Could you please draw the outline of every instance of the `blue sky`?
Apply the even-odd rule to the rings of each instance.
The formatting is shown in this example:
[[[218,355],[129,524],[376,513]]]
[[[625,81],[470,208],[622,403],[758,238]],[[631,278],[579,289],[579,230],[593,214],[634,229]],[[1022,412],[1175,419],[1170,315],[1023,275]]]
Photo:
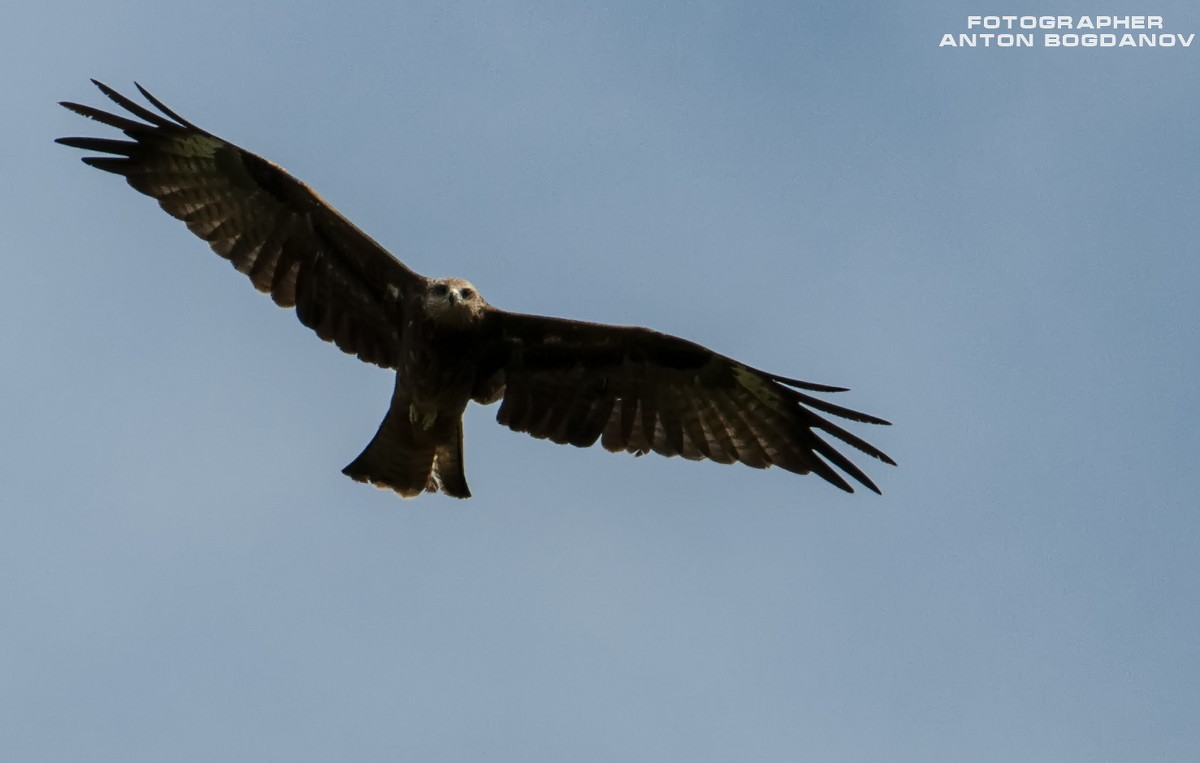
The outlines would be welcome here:
[[[0,39],[6,133],[0,194],[8,242],[0,288],[7,370],[0,377],[4,507],[0,516],[0,736],[13,761],[362,760],[1012,761],[1191,760],[1200,744],[1200,532],[1197,445],[1200,50],[938,49],[985,6],[939,1],[911,10],[880,3],[351,4],[217,3],[46,3],[10,9]],[[552,446],[495,425],[495,407],[467,414],[468,503],[431,495],[408,503],[339,474],[369,439],[386,409],[392,378],[320,342],[147,199],[51,142],[56,136],[107,133],[53,105],[60,99],[102,103],[88,76],[129,91],[136,79],[190,120],[286,166],[420,273],[469,277],[497,307],[663,329],[781,374],[854,388],[837,401],[894,420],[891,429],[854,427],[901,463],[865,465],[885,493],[845,495],[813,477]],[[1200,13],[1187,3],[1121,10],[1067,1],[1054,14],[1136,11],[1163,15],[1167,32],[1200,33]]]

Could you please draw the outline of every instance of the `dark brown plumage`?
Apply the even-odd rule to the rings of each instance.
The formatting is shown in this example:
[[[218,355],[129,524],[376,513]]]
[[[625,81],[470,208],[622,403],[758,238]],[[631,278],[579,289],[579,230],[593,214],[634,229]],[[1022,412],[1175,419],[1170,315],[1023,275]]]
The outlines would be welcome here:
[[[139,120],[66,101],[64,107],[123,132],[130,140],[72,137],[57,142],[102,154],[82,159],[92,166],[124,176],[132,187],[152,197],[283,307],[294,307],[301,322],[346,352],[398,373],[391,405],[373,440],[343,472],[355,479],[390,488],[406,497],[439,490],[455,497],[469,497],[462,460],[462,414],[470,400],[485,404],[500,401],[498,422],[538,438],[583,447],[600,441],[607,450],[658,454],[817,474],[844,491],[854,490],[836,468],[875,492],[879,489],[863,471],[820,436],[819,431],[892,465],[889,456],[814,411],[865,423],[888,424],[881,419],[829,403],[806,393],[844,391],[759,371],[692,342],[643,328],[613,326],[507,312],[491,306],[463,279],[430,279],[413,272],[282,168],[192,125],[138,86],[159,114],[94,81],[104,94]]]

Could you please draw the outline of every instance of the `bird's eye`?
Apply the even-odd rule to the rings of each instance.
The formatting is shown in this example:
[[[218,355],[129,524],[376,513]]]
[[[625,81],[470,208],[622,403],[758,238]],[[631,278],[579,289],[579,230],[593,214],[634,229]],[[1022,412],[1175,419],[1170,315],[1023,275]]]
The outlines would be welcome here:
[[[462,298],[465,300],[471,299],[474,295],[473,289],[469,288],[463,288],[460,293]]]
[[[440,283],[434,286],[432,290],[433,294],[437,296],[445,296],[448,292],[448,285]]]

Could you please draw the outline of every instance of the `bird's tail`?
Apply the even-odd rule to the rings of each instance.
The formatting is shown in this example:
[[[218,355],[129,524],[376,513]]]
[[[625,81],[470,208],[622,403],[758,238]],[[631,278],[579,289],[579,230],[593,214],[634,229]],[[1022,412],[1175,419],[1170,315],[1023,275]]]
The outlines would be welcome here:
[[[411,420],[407,405],[393,405],[371,441],[360,455],[341,471],[358,482],[367,482],[381,488],[389,488],[405,498],[415,497],[424,492],[443,492],[453,497],[468,498],[470,494],[465,477],[462,453],[462,424],[460,416],[450,425],[437,420],[427,430]]]

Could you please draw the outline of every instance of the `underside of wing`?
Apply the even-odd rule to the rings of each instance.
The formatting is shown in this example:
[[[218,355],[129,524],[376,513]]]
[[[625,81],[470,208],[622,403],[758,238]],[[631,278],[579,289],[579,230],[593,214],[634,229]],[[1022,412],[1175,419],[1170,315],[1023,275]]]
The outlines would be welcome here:
[[[686,340],[641,328],[612,326],[501,312],[498,349],[492,362],[496,370],[476,392],[482,403],[503,396],[498,419],[504,426],[558,443],[586,447],[599,440],[607,450],[658,454],[764,468],[774,465],[799,474],[815,473],[842,490],[854,491],[838,469],[872,491],[880,492],[872,479],[821,436],[821,432],[888,464],[896,463],[882,451],[820,415],[817,411],[862,423],[887,424],[883,419],[835,405],[799,390],[833,392],[843,390],[762,372]]]
[[[295,307],[298,318],[321,337],[365,361],[392,368],[398,363],[401,301],[424,281],[305,186],[279,167],[186,121],[138,85],[156,112],[93,80],[101,91],[134,118],[75,103],[63,102],[65,108],[121,131],[129,140],[82,137],[60,138],[58,143],[102,154],[83,158],[87,164],[125,177],[133,188],[156,199],[164,210],[175,217],[249,278],[257,289],[270,294],[279,306]]]

